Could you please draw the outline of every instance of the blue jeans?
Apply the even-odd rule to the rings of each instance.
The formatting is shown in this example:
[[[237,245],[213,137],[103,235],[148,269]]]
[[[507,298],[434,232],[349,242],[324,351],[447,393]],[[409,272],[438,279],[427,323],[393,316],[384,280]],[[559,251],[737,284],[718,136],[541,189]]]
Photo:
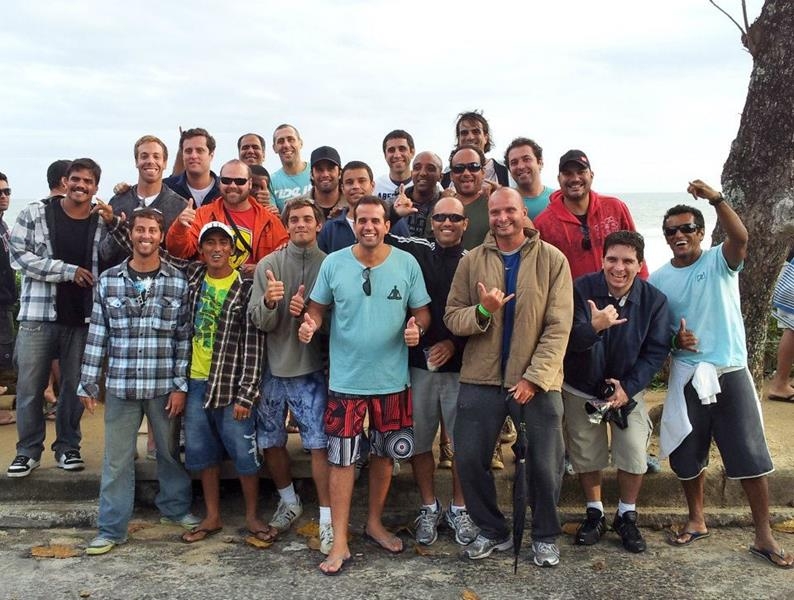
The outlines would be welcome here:
[[[176,520],[181,519],[189,510],[192,501],[191,480],[179,460],[178,442],[174,432],[179,420],[169,418],[165,408],[168,396],[162,396],[149,400],[126,400],[107,394],[105,408],[105,450],[99,502],[98,524],[100,536],[118,542],[126,540],[128,523],[133,511],[135,487],[135,469],[134,465],[137,435],[144,412],[155,437],[159,490],[154,502],[164,517]]]
[[[67,326],[52,322],[38,321],[22,321],[19,326],[14,353],[14,363],[18,374],[16,391],[18,444],[16,453],[39,460],[43,451],[46,427],[43,412],[43,391],[47,387],[52,360],[59,358],[61,375],[56,413],[56,438],[51,447],[57,458],[69,450],[79,450],[81,439],[80,422],[83,412],[83,407],[76,394],[80,373],[88,326]]]

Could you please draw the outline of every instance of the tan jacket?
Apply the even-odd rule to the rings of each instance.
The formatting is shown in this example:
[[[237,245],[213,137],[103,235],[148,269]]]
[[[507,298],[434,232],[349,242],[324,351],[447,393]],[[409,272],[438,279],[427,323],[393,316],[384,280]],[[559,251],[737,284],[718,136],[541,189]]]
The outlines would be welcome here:
[[[564,255],[554,247],[540,240],[538,231],[525,229],[529,241],[522,247],[516,294],[515,322],[504,379],[501,372],[501,355],[504,310],[497,311],[483,329],[477,323],[476,313],[479,297],[477,283],[482,282],[488,290],[494,287],[505,290],[504,264],[492,233],[488,233],[483,244],[473,249],[461,259],[454,277],[447,303],[444,322],[453,334],[468,337],[464,352],[460,381],[466,383],[512,387],[522,376],[545,391],[560,390],[563,379],[563,361],[573,320],[573,292],[569,264]]]

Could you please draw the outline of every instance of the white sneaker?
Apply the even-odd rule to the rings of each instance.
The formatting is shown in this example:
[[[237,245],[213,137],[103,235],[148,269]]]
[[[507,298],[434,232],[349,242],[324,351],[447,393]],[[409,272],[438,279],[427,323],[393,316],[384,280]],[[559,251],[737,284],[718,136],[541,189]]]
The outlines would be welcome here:
[[[75,450],[67,450],[57,459],[57,467],[69,471],[80,471],[84,469],[85,465],[79,451]]]
[[[199,525],[203,520],[189,512],[182,517],[178,519],[163,516],[159,519],[161,524],[172,525],[178,525],[189,531]]]
[[[299,502],[295,504],[288,504],[280,500],[273,517],[269,523],[269,525],[276,528],[280,532],[288,530],[294,521],[302,515],[303,510],[300,498],[296,496]]]
[[[30,474],[32,470],[40,466],[40,461],[23,455],[17,455],[7,469],[7,476],[13,478],[25,477]]]
[[[532,544],[533,556],[533,560],[536,565],[542,567],[554,567],[559,564],[560,556],[560,552],[556,544],[537,541],[533,541]]]
[[[331,522],[327,523],[320,523],[319,528],[320,552],[327,556],[330,552],[332,548],[334,539],[334,534]]]

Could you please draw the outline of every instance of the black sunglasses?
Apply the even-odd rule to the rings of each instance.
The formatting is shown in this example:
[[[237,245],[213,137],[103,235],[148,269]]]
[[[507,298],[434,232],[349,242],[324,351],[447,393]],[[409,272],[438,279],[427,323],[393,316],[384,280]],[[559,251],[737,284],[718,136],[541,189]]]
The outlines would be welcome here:
[[[460,223],[466,219],[465,215],[456,214],[448,213],[438,213],[431,216],[432,220],[438,223],[442,223],[447,219],[453,223]]]
[[[697,232],[700,228],[694,223],[686,223],[677,226],[663,227],[663,232],[666,237],[672,237],[679,231],[686,234],[691,234]]]
[[[0,195],[6,195],[10,197],[11,195],[11,189],[10,187],[8,188],[0,189]]]
[[[477,162],[472,162],[470,163],[464,163],[452,165],[450,168],[451,171],[456,174],[462,174],[467,170],[473,173],[477,173],[482,169],[482,165]]]
[[[592,246],[590,235],[590,230],[588,225],[581,225],[580,227],[583,237],[581,244],[583,250],[591,250]]]
[[[233,183],[239,186],[245,185],[249,180],[249,178],[237,177],[236,178],[230,177],[225,177],[221,176],[220,181],[225,185],[229,185]]]
[[[362,286],[362,288],[366,296],[371,296],[372,291],[371,287],[370,274],[371,269],[368,267],[363,269],[362,276],[364,280]]]

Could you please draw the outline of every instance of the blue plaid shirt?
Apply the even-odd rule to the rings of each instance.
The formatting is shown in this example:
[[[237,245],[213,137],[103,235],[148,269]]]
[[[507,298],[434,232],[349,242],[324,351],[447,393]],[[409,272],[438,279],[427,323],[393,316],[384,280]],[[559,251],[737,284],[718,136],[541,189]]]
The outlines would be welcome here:
[[[128,271],[128,259],[121,264],[106,271],[99,278],[84,355],[78,395],[96,398],[99,392],[98,384],[104,356],[109,356],[106,385],[107,391],[117,397],[129,400],[151,399],[175,391],[187,391],[187,370],[190,354],[190,334],[191,330],[188,281],[180,271],[163,261],[145,300],[141,303]]]

